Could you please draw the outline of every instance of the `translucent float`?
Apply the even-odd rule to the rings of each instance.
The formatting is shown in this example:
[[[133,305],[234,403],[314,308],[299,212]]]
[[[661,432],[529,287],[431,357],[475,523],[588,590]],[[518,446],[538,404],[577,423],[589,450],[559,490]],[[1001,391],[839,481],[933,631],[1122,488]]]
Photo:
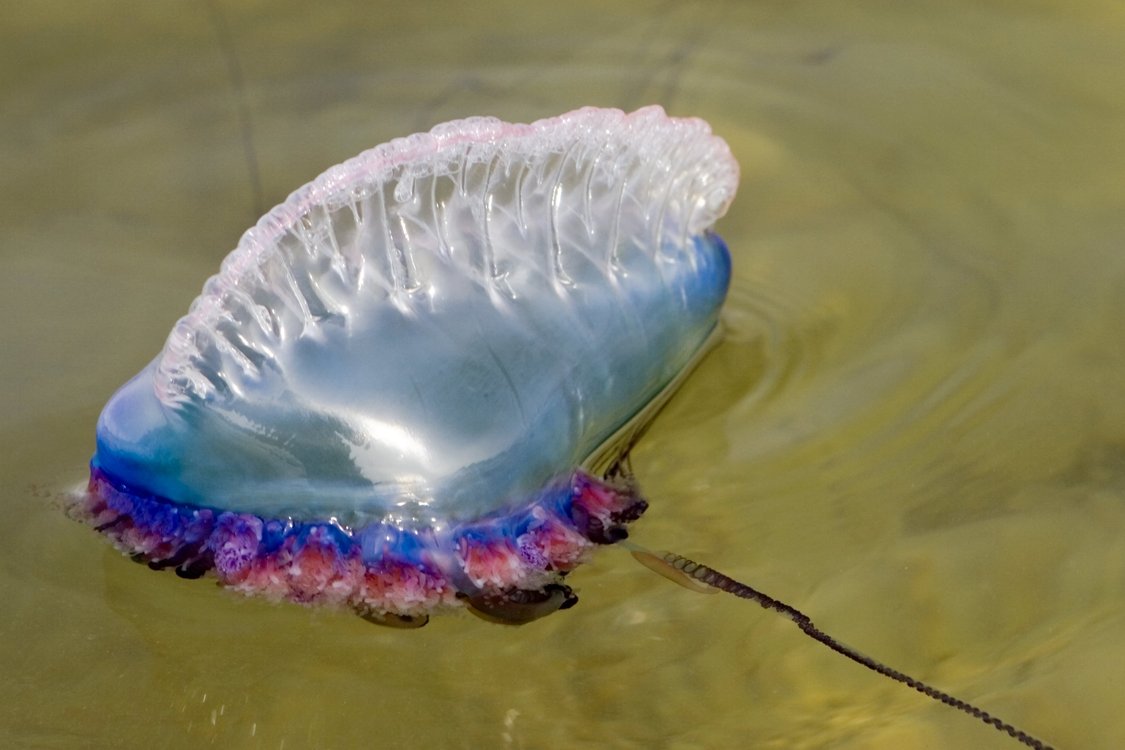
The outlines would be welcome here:
[[[136,559],[192,578],[211,572],[224,587],[280,600],[350,607],[373,622],[419,626],[434,612],[466,606],[486,619],[520,624],[576,603],[564,579],[596,546],[620,541],[647,506],[620,462],[634,440],[714,340],[730,274],[729,252],[711,228],[735,195],[739,169],[726,144],[701,120],[669,118],[658,106],[633,112],[589,108],[526,125],[472,117],[382,145],[328,170],[264,216],[242,239],[172,331],[158,357],[113,396],[99,418],[90,481],[76,511]]]

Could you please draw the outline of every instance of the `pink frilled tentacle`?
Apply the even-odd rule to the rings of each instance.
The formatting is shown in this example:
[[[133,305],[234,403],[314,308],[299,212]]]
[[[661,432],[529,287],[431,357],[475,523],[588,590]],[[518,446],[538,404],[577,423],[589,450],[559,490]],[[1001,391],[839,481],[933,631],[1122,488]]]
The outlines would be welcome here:
[[[647,506],[632,486],[607,482],[580,471],[549,485],[527,505],[440,532],[429,529],[407,530],[383,522],[352,530],[329,522],[265,519],[255,515],[182,505],[132,489],[93,467],[87,490],[74,502],[73,513],[105,534],[120,550],[155,569],[172,568],[182,577],[195,578],[211,572],[222,586],[241,593],[303,604],[349,608],[380,623],[390,618],[423,623],[430,614],[467,605],[476,614],[506,622],[523,622],[576,601],[562,578],[583,561],[591,548],[625,538],[625,526],[642,514]]]

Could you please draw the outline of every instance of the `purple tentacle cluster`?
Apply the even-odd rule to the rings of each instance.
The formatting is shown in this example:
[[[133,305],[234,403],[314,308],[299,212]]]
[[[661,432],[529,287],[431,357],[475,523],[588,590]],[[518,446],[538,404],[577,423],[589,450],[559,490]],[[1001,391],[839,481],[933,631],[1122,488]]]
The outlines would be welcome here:
[[[599,480],[579,470],[544,489],[534,501],[511,511],[439,532],[432,529],[406,530],[386,522],[353,529],[322,521],[301,522],[178,504],[120,483],[98,467],[92,467],[88,488],[74,507],[74,513],[108,536],[119,549],[155,569],[172,568],[182,577],[197,578],[211,570],[221,585],[248,594],[300,603],[348,607],[375,621],[423,622],[433,612],[465,605],[488,618],[520,623],[574,603],[575,598],[561,578],[583,560],[590,548],[626,537],[625,525],[639,517],[648,506],[631,485]]]

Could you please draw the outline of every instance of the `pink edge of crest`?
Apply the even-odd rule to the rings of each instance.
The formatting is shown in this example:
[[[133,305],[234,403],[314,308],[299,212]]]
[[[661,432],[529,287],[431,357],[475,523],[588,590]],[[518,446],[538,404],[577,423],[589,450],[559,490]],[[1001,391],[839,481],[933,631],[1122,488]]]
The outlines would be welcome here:
[[[396,168],[412,163],[433,164],[442,155],[459,156],[458,147],[467,144],[497,145],[504,140],[515,144],[546,135],[571,136],[577,130],[605,129],[609,126],[622,126],[659,123],[669,131],[679,128],[689,128],[721,147],[725,171],[730,173],[724,181],[731,184],[731,198],[738,181],[738,165],[722,140],[712,135],[709,123],[699,118],[670,118],[660,105],[651,105],[629,113],[613,108],[584,107],[553,117],[541,119],[529,124],[505,122],[493,117],[473,117],[437,124],[430,131],[397,138],[369,149],[323,172],[311,182],[292,192],[285,201],[267,212],[239,241],[238,248],[248,250],[230,269],[234,273],[258,263],[258,253],[267,249],[280,238],[304,215],[315,207],[338,202],[351,186],[384,181]]]

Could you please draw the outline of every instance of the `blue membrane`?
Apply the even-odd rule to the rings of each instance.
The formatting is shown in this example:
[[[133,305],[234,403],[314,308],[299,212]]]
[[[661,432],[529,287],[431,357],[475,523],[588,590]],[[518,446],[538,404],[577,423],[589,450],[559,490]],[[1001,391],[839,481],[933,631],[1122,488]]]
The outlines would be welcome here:
[[[646,506],[631,486],[596,480],[579,468],[619,445],[697,359],[716,327],[731,275],[730,252],[711,227],[733,199],[739,170],[725,143],[701,120],[670,118],[657,106],[631,113],[589,108],[523,126],[478,117],[384,144],[330,169],[271,211],[246,233],[170,334],[159,356],[113,395],[98,420],[90,486],[80,512],[134,557],[191,577],[211,570],[226,587],[299,602],[345,604],[368,616],[424,617],[432,611],[463,604],[508,622],[574,603],[561,579],[593,545],[616,542]]]

